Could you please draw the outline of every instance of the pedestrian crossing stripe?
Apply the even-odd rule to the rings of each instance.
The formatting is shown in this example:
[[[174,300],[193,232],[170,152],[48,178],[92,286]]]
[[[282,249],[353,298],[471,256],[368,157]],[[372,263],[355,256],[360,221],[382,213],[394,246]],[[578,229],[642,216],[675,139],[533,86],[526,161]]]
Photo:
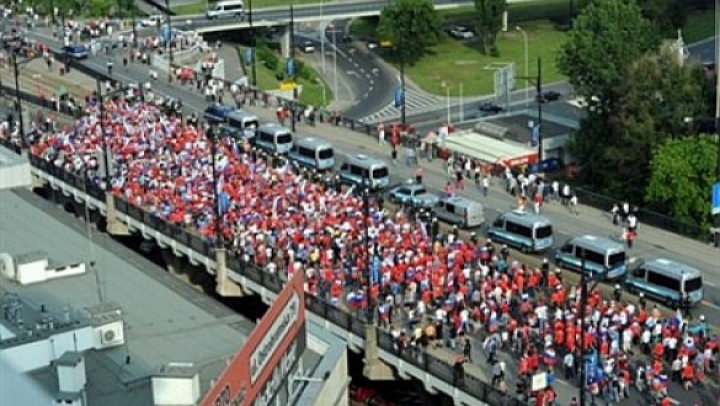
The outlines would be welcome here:
[[[405,97],[406,110],[428,107],[436,105],[440,100],[437,96],[420,93],[417,90],[407,87]],[[380,121],[399,117],[401,113],[401,108],[395,107],[392,100],[390,101],[387,106],[377,112],[362,118],[357,121],[362,122],[369,122]]]

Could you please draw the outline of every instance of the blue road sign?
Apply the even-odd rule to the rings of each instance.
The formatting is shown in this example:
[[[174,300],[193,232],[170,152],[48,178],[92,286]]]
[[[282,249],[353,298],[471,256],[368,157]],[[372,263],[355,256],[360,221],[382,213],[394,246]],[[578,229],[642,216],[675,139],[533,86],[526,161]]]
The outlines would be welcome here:
[[[539,142],[540,132],[540,126],[541,125],[537,124],[530,128],[530,132],[531,144],[533,146],[537,146]]]
[[[712,213],[713,215],[717,214],[720,214],[720,182],[716,182],[713,186],[712,193],[711,207]]]
[[[251,48],[246,48],[245,53],[245,63],[246,65],[250,65],[253,63],[254,57],[254,50]]]
[[[289,77],[294,77],[296,68],[295,67],[295,62],[293,58],[289,58],[287,61],[286,66],[286,72]]]
[[[171,27],[167,25],[163,25],[160,29],[160,35],[164,42],[166,42],[166,43],[170,41],[172,37],[172,31]]]
[[[401,86],[396,86],[394,90],[394,107],[398,108],[402,106],[404,103],[404,92]]]

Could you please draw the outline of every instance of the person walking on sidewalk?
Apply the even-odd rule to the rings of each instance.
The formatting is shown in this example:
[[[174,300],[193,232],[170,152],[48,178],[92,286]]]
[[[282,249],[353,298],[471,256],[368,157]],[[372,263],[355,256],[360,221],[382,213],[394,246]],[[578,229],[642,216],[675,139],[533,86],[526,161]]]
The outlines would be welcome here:
[[[417,184],[420,185],[422,184],[423,176],[423,171],[422,167],[418,166],[415,171],[415,179]]]

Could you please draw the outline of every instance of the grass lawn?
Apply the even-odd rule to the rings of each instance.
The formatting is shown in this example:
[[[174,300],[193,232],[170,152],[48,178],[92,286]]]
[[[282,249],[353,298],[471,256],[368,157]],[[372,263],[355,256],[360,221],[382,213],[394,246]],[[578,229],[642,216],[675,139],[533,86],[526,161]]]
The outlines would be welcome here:
[[[323,105],[323,85],[325,88],[325,96],[328,106],[333,100],[333,94],[331,89],[322,81],[322,85],[318,83],[318,79],[322,80],[318,74],[313,68],[305,64],[305,69],[310,71],[310,79],[298,78],[298,84],[302,86],[303,91],[300,93],[299,98],[302,103],[318,107]],[[270,70],[261,63],[258,63],[256,70],[257,77],[256,79],[258,88],[262,90],[277,90],[279,87],[279,83],[276,78],[275,72]],[[244,61],[244,47],[239,47],[238,51],[241,57],[241,61]],[[251,76],[251,69],[248,68],[246,72]]]
[[[508,24],[511,25],[523,22],[543,20],[560,21],[566,20],[569,12],[569,4],[568,0],[538,0],[515,3],[510,3],[507,5],[508,17]],[[475,6],[468,6],[455,9],[442,10],[439,12],[442,18],[446,21],[450,20],[454,23],[460,24],[475,25]],[[576,4],[575,12],[577,15],[578,9]]]
[[[688,44],[691,44],[713,36],[715,27],[714,24],[714,11],[710,9],[706,11],[694,11],[689,14],[687,20],[685,27],[682,32],[684,41]]]
[[[291,4],[298,5],[307,4],[322,3],[318,0],[252,0],[253,9],[256,9],[272,7],[289,6]],[[206,11],[208,2],[205,0],[201,0],[201,1],[194,3],[183,4],[172,7],[172,10],[178,15],[187,15],[202,14]],[[210,1],[211,6],[214,2]]]
[[[515,62],[517,76],[524,75],[524,42],[521,32],[510,31],[499,35],[497,45],[501,56],[496,58],[481,54],[478,42],[464,43],[448,38],[430,50],[430,54],[425,56],[414,66],[405,67],[407,76],[426,91],[440,95],[446,95],[446,88],[442,85],[443,81],[449,86],[452,96],[458,96],[459,83],[462,83],[464,96],[493,94],[494,70],[484,69],[488,64],[495,63]],[[564,33],[555,29],[550,22],[538,22],[524,26],[528,36],[529,60],[529,76],[537,75],[537,58],[542,57],[542,75],[543,83],[550,83],[563,79],[556,66],[556,54],[565,37]],[[516,79],[516,88],[525,88],[523,81]]]

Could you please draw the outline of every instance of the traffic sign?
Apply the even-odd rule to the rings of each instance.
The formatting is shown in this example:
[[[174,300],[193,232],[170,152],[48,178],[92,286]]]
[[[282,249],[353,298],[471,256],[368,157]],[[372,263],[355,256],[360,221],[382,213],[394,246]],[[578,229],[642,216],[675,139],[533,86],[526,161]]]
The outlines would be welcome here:
[[[251,47],[245,49],[245,64],[248,65],[252,65],[254,58],[254,53],[253,48],[249,48]]]
[[[713,215],[720,214],[720,181],[716,182],[713,186],[712,192],[711,209]]]
[[[399,86],[396,86],[394,90],[394,107],[398,108],[402,106],[403,105],[405,100],[403,87]]]
[[[296,68],[294,59],[290,57],[287,61],[286,68],[286,72],[288,76],[293,77],[295,76],[295,72]]]

